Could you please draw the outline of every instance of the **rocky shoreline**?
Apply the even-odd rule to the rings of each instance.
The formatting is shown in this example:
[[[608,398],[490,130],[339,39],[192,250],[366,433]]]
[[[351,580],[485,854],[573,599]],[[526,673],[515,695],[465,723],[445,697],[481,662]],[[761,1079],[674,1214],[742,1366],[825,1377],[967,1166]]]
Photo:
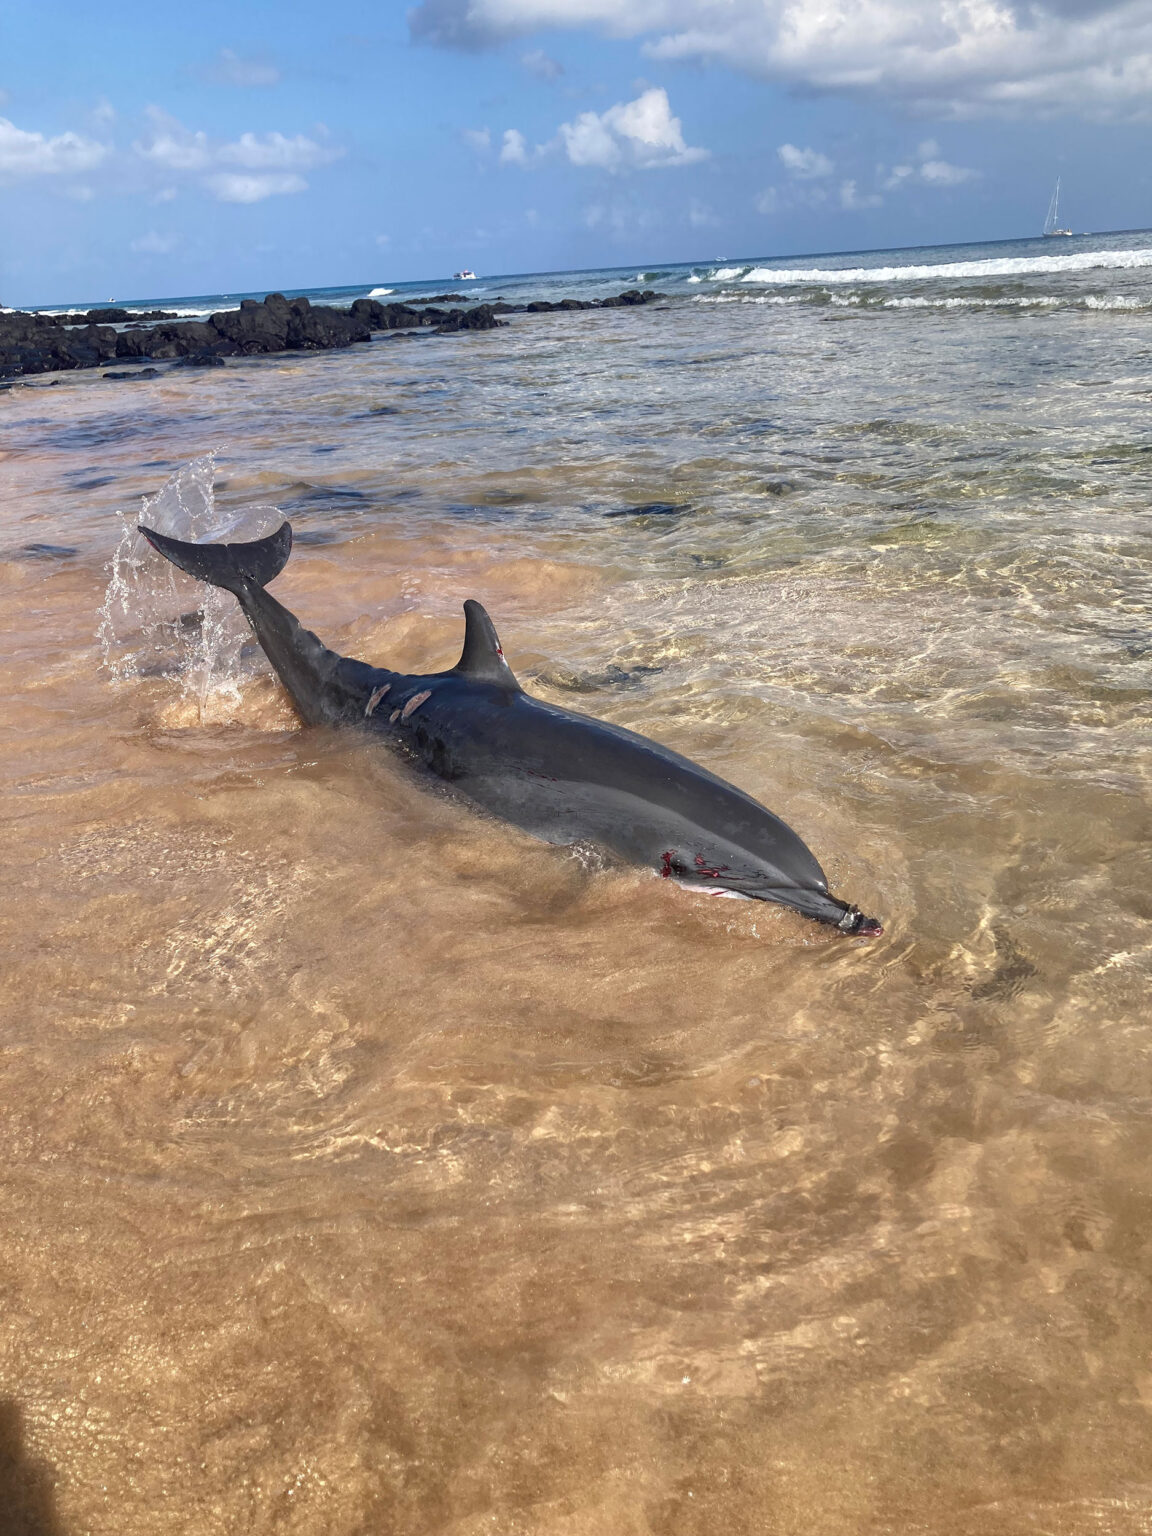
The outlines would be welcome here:
[[[361,298],[346,309],[311,305],[307,297],[290,300],[274,292],[261,301],[244,299],[238,309],[216,312],[206,320],[177,320],[173,312],[158,310],[145,312],[108,308],[52,316],[16,311],[0,315],[0,380],[60,370],[98,367],[114,361],[181,361],[189,365],[215,365],[228,358],[302,350],[330,350],[369,341],[377,332],[446,334],[498,328],[503,314],[614,308],[647,304],[663,296],[652,291],[633,289],[603,300],[566,300],[513,305],[498,301],[468,308],[440,308],[460,296],[443,294],[419,307]]]

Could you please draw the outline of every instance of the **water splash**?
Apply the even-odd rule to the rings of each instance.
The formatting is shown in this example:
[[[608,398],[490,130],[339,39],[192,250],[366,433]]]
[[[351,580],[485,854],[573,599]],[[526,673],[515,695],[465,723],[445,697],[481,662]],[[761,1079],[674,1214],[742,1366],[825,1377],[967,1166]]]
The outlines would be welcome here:
[[[174,537],[195,542],[259,538],[277,529],[284,517],[274,506],[254,505],[237,512],[220,510],[215,503],[215,453],[209,453],[181,467],[154,496],[143,496],[138,514],[117,511],[122,533],[112,560],[97,633],[104,666],[117,678],[164,675],[174,677],[184,698],[195,703],[201,724],[231,718],[240,699],[244,675],[240,655],[250,633],[232,594],[196,582],[154,553],[137,530],[138,523]]]

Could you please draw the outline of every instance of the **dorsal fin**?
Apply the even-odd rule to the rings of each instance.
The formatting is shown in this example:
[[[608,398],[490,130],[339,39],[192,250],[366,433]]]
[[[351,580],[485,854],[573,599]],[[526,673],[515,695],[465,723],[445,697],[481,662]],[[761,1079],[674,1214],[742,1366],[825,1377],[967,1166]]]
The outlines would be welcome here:
[[[496,630],[488,614],[479,602],[469,599],[464,604],[466,627],[463,650],[455,671],[473,680],[498,684],[515,691],[520,691],[520,686],[505,659]]]

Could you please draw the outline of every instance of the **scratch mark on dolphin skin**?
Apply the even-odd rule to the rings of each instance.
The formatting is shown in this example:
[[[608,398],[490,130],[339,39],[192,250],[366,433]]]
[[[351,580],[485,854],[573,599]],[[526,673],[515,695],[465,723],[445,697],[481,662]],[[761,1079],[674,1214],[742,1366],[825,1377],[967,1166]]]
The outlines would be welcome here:
[[[404,706],[401,715],[401,719],[406,719],[422,704],[431,696],[431,690],[424,690],[411,697]]]
[[[390,690],[391,684],[385,684],[373,691],[365,707],[364,713],[366,717],[371,716],[382,699]]]
[[[395,723],[400,717],[400,709],[394,709],[390,716],[390,723]]]
[[[695,863],[701,877],[718,878],[721,874],[729,871],[729,866],[708,867],[702,855],[695,855]]]

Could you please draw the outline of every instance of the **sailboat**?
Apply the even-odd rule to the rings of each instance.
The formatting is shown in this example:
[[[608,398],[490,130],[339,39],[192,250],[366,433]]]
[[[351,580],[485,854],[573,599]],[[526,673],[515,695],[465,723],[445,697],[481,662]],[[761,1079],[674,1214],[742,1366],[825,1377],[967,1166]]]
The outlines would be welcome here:
[[[1061,183],[1058,177],[1044,224],[1042,233],[1045,238],[1058,237],[1068,237],[1073,235],[1072,229],[1058,227],[1058,205]]]

